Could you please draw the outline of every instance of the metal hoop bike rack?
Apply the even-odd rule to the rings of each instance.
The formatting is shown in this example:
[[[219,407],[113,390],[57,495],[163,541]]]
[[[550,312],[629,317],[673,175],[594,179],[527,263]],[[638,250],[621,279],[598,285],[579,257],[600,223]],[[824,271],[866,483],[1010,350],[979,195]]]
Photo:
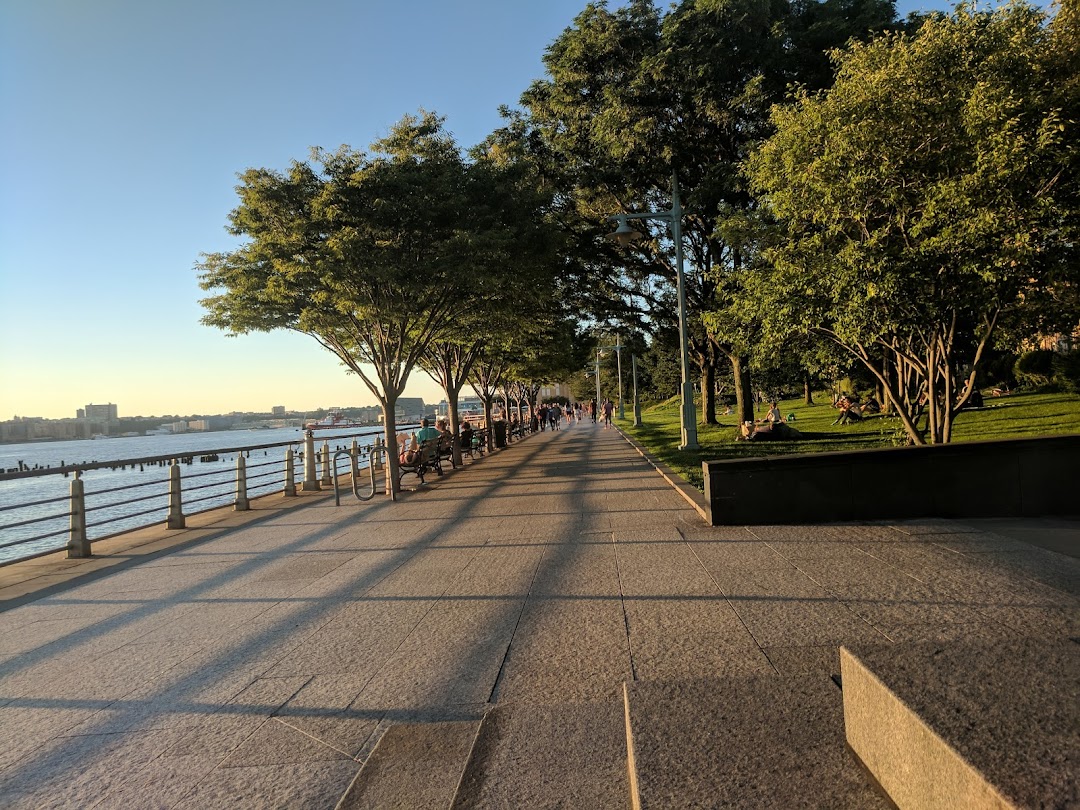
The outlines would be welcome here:
[[[365,450],[368,457],[369,487],[367,494],[361,494],[359,486],[359,461],[360,451],[354,441],[353,447],[336,451],[331,465],[336,506],[341,506],[337,464],[338,457],[349,456],[351,469],[351,490],[358,500],[365,502],[371,500],[377,493],[376,467],[381,466],[380,461],[386,461],[386,451],[381,442],[377,441]]]

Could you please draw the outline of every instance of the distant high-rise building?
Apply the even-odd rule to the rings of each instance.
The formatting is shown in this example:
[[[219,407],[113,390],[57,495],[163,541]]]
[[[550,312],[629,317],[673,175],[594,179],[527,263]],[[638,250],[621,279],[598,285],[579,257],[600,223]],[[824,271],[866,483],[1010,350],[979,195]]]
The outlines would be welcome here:
[[[402,420],[417,421],[425,414],[425,406],[422,398],[406,397],[399,397],[396,403],[395,416],[396,420]]]
[[[87,404],[78,418],[85,418],[89,420],[114,421],[118,419],[118,408],[116,404],[109,403],[102,405]]]
[[[284,417],[286,413],[286,409],[285,406],[280,405],[272,406],[272,415],[275,417]]]

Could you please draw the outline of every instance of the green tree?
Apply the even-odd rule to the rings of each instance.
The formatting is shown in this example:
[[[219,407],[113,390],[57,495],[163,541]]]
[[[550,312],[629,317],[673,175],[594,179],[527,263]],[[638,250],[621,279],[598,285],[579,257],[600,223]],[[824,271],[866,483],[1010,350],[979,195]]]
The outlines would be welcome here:
[[[784,228],[766,254],[774,269],[756,279],[751,293],[759,303],[769,336],[782,337],[795,329],[823,334],[857,358],[888,392],[913,443],[927,441],[918,416],[925,401],[929,442],[949,442],[955,417],[974,389],[976,374],[997,332],[1006,324],[1032,334],[1060,322],[1063,312],[1055,297],[1067,285],[1077,241],[1063,238],[1072,213],[1063,198],[1061,180],[1068,144],[1076,142],[1075,124],[1063,117],[1043,67],[1049,34],[1041,11],[1016,3],[987,14],[960,7],[954,15],[930,17],[915,35],[891,34],[836,54],[838,72],[834,86],[824,94],[802,93],[794,104],[773,110],[776,132],[749,162],[748,175]]]
[[[294,162],[286,172],[252,168],[240,174],[239,205],[230,215],[229,232],[246,240],[234,251],[204,255],[198,267],[202,289],[218,293],[203,299],[204,323],[236,334],[287,329],[311,336],[363,382],[382,405],[388,451],[387,492],[394,496],[398,490],[395,405],[418,361],[456,316],[478,251],[483,251],[487,237],[473,226],[483,202],[468,184],[468,167],[439,117],[425,113],[403,118],[368,156],[344,147],[332,153],[314,149],[311,162]]]
[[[450,428],[456,436],[459,429],[458,404],[461,389],[470,379],[475,380],[474,368],[478,362],[489,372],[502,364],[490,365],[498,346],[507,346],[530,320],[557,307],[554,286],[545,282],[556,259],[557,234],[544,219],[549,199],[528,166],[483,145],[474,150],[467,177],[476,201],[471,210],[470,226],[479,233],[470,278],[462,282],[461,301],[453,319],[420,357],[419,364],[445,391],[449,408]],[[497,383],[501,375],[478,374],[484,381]],[[491,395],[480,394],[487,410],[491,408]],[[455,463],[460,463],[460,448],[455,448]]]
[[[532,85],[521,99],[525,114],[511,120],[511,128],[560,191],[561,225],[576,234],[585,288],[591,292],[595,316],[599,322],[622,321],[629,328],[656,328],[675,317],[672,245],[663,225],[638,221],[646,237],[631,251],[616,252],[599,238],[612,228],[606,219],[611,213],[665,209],[670,204],[672,171],[685,191],[683,232],[689,268],[687,289],[691,359],[698,365],[702,379],[704,420],[716,421],[711,393],[717,364],[727,359],[735,368],[740,401],[750,410],[746,331],[742,325],[723,335],[701,319],[701,313],[724,309],[744,265],[741,249],[718,227],[726,218],[753,207],[754,201],[736,170],[753,144],[767,133],[769,104],[782,98],[791,80],[817,84],[821,56],[814,49],[843,43],[849,36],[892,23],[892,3],[875,0],[795,4],[765,0],[684,0],[664,15],[648,0],[635,0],[613,12],[603,3],[590,4],[549,48],[544,60],[549,77]]]

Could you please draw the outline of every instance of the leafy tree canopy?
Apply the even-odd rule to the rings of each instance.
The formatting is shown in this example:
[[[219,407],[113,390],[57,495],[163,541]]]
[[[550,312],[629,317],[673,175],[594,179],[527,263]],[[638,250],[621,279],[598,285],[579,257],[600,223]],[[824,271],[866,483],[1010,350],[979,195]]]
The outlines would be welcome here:
[[[973,390],[976,369],[997,329],[1005,322],[1022,322],[1033,332],[1060,322],[1064,314],[1058,296],[1074,266],[1075,241],[1061,239],[1074,213],[1065,202],[1062,179],[1075,124],[1063,116],[1044,68],[1050,37],[1043,13],[1019,2],[986,14],[961,6],[954,15],[930,17],[916,34],[890,34],[836,53],[837,78],[827,93],[801,93],[794,104],[773,110],[775,133],[749,161],[748,175],[782,225],[782,235],[766,253],[775,270],[757,279],[752,289],[774,341],[795,329],[819,331],[858,356],[892,392],[913,442],[924,439],[914,420],[919,397],[928,398],[931,441],[948,441],[953,417]]]

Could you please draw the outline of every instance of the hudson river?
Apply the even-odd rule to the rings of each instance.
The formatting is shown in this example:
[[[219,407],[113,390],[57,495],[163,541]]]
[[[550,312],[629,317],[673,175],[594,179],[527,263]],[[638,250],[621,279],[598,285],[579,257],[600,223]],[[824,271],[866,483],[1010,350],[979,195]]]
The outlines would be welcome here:
[[[193,456],[193,465],[183,467],[183,475],[211,472],[221,473],[200,478],[199,483],[221,482],[219,487],[207,487],[208,497],[192,507],[191,512],[232,504],[237,448],[291,442],[296,449],[303,450],[303,433],[299,428],[261,429],[85,440],[40,442],[0,445],[0,470],[8,471],[23,465],[28,469],[78,464],[129,460],[158,456]],[[168,467],[154,465],[128,465],[123,468],[92,470],[83,473],[90,538],[95,539],[144,525],[163,524],[166,516]],[[63,501],[0,511],[0,545],[68,527],[67,502]],[[67,498],[72,478],[52,474],[0,482],[0,508],[57,498]],[[247,461],[250,496],[282,490],[285,446],[250,451]],[[381,433],[382,427],[316,431],[316,448],[327,440],[332,448],[349,446],[356,433],[362,446],[371,442],[366,437]],[[0,563],[33,552],[66,545],[67,537],[61,535],[0,550]],[[46,515],[57,516],[46,521],[10,528],[6,526]],[[142,502],[112,506],[112,502],[147,496]],[[200,457],[218,453],[218,461],[199,462]],[[297,463],[297,484],[303,479],[303,468]],[[122,519],[101,523],[107,519],[118,517]],[[132,515],[139,510],[149,514]]]

